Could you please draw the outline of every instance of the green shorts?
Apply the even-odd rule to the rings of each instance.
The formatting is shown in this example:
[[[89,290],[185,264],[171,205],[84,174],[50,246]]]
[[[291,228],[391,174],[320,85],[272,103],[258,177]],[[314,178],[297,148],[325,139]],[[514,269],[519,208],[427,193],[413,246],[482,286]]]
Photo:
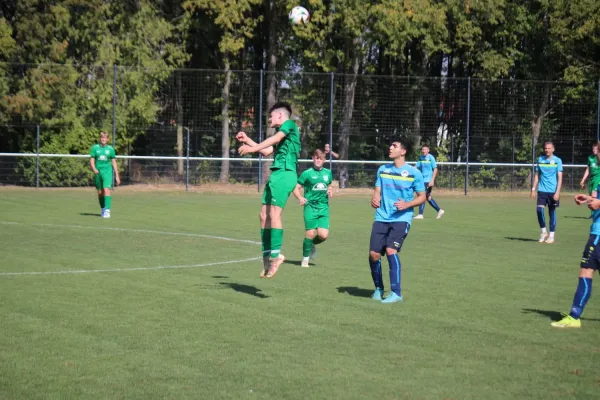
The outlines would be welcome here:
[[[305,230],[311,230],[319,228],[325,229],[329,230],[330,226],[329,215],[329,209],[315,209],[311,207],[305,207],[304,212],[304,218]]]
[[[598,187],[599,184],[600,186],[600,177],[595,177],[591,179],[590,178],[588,185],[588,194],[591,195],[593,191],[595,191]]]
[[[264,189],[262,200],[262,204],[267,205],[272,205],[284,208],[289,197],[295,188],[297,183],[297,175],[295,171],[292,171],[279,169],[273,171]]]
[[[95,175],[95,185],[98,190],[105,189],[112,189],[113,173],[112,169],[108,170],[99,170],[99,173]]]

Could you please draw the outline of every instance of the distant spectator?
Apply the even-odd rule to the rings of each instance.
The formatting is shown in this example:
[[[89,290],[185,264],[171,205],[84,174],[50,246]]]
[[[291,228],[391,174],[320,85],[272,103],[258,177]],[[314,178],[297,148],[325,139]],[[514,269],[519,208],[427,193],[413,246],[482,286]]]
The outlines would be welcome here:
[[[330,149],[330,146],[327,142],[324,147],[324,151],[327,159],[331,158],[330,157],[329,155],[330,153],[332,157],[336,159],[339,159],[339,155],[340,154],[336,153]]]

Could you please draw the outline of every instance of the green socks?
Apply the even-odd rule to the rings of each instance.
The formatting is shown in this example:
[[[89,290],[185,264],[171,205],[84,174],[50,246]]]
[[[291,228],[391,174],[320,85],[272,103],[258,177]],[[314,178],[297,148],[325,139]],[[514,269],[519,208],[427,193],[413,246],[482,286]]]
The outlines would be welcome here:
[[[104,198],[105,207],[108,210],[112,209],[111,208],[111,196],[103,196]]]
[[[271,259],[277,258],[280,254],[283,238],[283,229],[278,229],[272,228],[270,229],[271,233],[270,238],[271,236]]]
[[[303,243],[303,252],[302,250],[303,257],[309,257],[312,249],[313,241],[313,240],[306,238],[304,238]]]
[[[270,256],[271,250],[271,229],[261,229],[261,237],[262,249],[263,257],[268,256]]]
[[[325,241],[322,239],[321,239],[317,234],[312,241],[313,244],[317,245]]]

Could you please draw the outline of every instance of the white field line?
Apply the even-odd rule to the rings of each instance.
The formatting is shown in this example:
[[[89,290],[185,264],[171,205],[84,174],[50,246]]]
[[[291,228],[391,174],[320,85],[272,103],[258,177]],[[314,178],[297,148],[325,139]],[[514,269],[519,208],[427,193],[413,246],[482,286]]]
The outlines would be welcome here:
[[[259,245],[261,244],[261,242],[249,240],[231,238],[218,236],[190,233],[161,231],[138,229],[133,229],[109,227],[100,227],[76,225],[68,225],[52,224],[36,223],[28,224],[16,222],[0,221],[0,224],[5,225],[15,225],[30,226],[51,227],[63,228],[82,229],[103,230],[127,232],[143,233],[164,235],[168,235],[192,237],[206,238],[211,239],[229,241]]]
[[[73,270],[51,271],[13,272],[0,272],[0,276],[38,275],[76,274],[89,273],[115,272],[139,271],[169,269],[179,269],[204,267],[253,261],[261,259],[261,257],[254,257],[245,259],[199,264],[149,267],[127,268],[92,270]],[[41,224],[43,223],[26,224],[17,222],[4,221],[0,221],[0,224],[5,225],[39,226],[44,227],[57,227],[62,228],[85,229],[108,230],[165,235],[169,235],[204,238],[253,244],[260,244],[260,242],[248,240],[230,238],[217,236],[189,233],[162,231],[104,227],[98,227],[75,225]]]
[[[127,268],[92,270],[73,270],[51,271],[14,272],[6,272],[0,273],[0,276],[9,276],[32,275],[48,275],[71,274],[97,273],[114,272],[143,271],[169,269],[177,269],[194,268],[230,264],[259,260],[262,257],[254,257],[245,259],[199,264],[186,265],[166,266],[149,267]]]

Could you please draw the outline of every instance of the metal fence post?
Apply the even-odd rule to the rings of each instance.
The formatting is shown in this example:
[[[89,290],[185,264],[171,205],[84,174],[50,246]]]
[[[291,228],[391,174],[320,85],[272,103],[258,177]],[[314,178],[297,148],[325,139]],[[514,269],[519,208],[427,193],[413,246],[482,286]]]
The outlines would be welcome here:
[[[532,166],[531,173],[530,186],[533,187],[534,178],[535,172],[535,145],[534,140],[535,142],[535,137],[532,129],[531,138],[531,147],[532,145],[531,152],[531,157]]]
[[[571,164],[574,165],[575,163],[575,136],[572,136],[572,157]],[[575,168],[571,169],[571,180],[570,178],[571,186],[571,190],[573,190],[574,186],[574,176]]]
[[[453,163],[454,161],[454,134],[451,134],[451,145],[450,143],[451,150],[450,148],[451,153],[451,157],[450,161]],[[450,186],[451,190],[454,190],[454,175],[455,165],[453,164],[451,166],[451,175]]]
[[[515,153],[515,137],[513,133],[512,138],[512,162],[513,166],[511,168],[511,191],[515,190],[514,189],[514,173]]]
[[[598,82],[598,86],[597,105],[597,122],[596,137],[597,141],[600,141],[600,79]]]
[[[112,135],[113,147],[115,147],[116,141],[116,117],[117,95],[117,68],[116,64],[113,64],[113,87],[112,122]]]
[[[329,168],[331,171],[333,176],[332,156],[333,152],[333,121],[334,115],[333,111],[334,105],[334,74],[335,73],[331,72],[330,79],[330,104],[329,127],[329,144],[330,148],[329,157]]]
[[[186,145],[186,174],[185,172],[186,178],[186,192],[188,192],[189,188],[189,177],[190,149],[190,129],[186,127],[185,128],[187,133],[187,139],[186,137],[187,142]]]
[[[471,77],[469,77],[468,80],[467,104],[467,119],[466,136],[467,134],[466,141],[466,162],[465,181],[464,194],[467,195],[468,191],[469,166],[469,158],[470,136],[470,119],[471,97]]]
[[[260,70],[259,93],[259,104],[258,111],[259,119],[258,123],[259,143],[263,142],[263,129],[262,125],[263,111],[263,90],[264,70],[262,69]],[[259,160],[258,165],[258,184],[257,191],[261,192],[260,189],[262,182],[262,160],[263,158],[261,153],[259,152],[258,156]]]
[[[40,128],[39,124],[37,125],[36,126],[36,155],[37,153],[36,160],[36,188],[39,188],[39,171],[40,151]]]

